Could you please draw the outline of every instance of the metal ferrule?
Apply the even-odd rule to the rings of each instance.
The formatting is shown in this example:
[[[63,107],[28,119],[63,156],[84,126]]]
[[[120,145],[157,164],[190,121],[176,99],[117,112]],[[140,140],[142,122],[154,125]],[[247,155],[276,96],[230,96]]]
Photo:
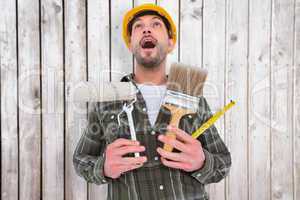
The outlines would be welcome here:
[[[170,90],[167,90],[166,93],[166,95],[164,99],[163,104],[173,104],[173,105],[188,109],[193,110],[197,110],[199,102],[199,97],[192,96],[178,92]]]

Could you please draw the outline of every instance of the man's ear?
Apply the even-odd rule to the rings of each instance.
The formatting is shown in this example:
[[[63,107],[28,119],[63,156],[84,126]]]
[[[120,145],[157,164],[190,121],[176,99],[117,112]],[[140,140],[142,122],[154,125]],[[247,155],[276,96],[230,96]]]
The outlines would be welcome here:
[[[169,38],[168,43],[168,51],[169,53],[174,49],[175,45],[174,40],[171,38]]]

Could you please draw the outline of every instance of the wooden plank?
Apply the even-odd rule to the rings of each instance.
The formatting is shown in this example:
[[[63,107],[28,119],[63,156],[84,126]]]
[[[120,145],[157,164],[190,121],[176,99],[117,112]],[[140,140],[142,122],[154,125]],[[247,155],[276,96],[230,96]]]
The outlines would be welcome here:
[[[296,0],[295,3],[296,3],[295,12],[295,42],[294,63],[294,109],[293,107],[294,113],[294,166],[294,200],[299,199],[300,199],[300,89],[299,91],[300,85],[300,56],[299,58],[300,52],[300,0]]]
[[[271,163],[272,161],[271,170],[271,199],[277,199],[288,200],[293,199],[293,161],[292,120],[292,71],[293,53],[294,19],[294,0],[277,0],[273,2],[272,25],[271,74],[271,145]]]
[[[0,26],[0,45],[1,87],[1,196],[0,198],[4,200],[17,200],[18,198],[18,174],[18,140],[17,99],[17,57],[16,24],[16,8],[15,1],[1,1],[0,4],[1,11],[0,16],[1,21]]]
[[[134,6],[140,5],[144,4],[149,3],[155,4],[156,2],[156,0],[133,0],[134,2]]]
[[[40,199],[41,197],[41,123],[40,108],[41,104],[40,95],[40,54],[39,49],[40,45],[39,30],[39,1],[25,0],[21,1],[18,1],[18,25],[19,59],[19,132],[19,162],[20,178],[19,182],[20,188],[20,198],[25,200]]]
[[[133,5],[132,1],[116,0],[112,1],[111,2],[111,80],[114,81],[118,81],[125,75],[132,72],[133,70],[133,59],[132,55],[129,50],[128,50],[122,37],[122,23],[123,17],[127,11],[133,7]]]
[[[177,29],[177,36],[178,36],[179,30],[179,17],[180,13],[179,6],[179,0],[172,0],[172,3],[169,2],[171,1],[165,0],[157,0],[157,5],[158,5],[164,8],[171,16],[173,20],[176,25]],[[177,41],[176,45],[173,51],[168,55],[167,60],[167,71],[169,68],[171,63],[176,62],[178,62],[179,56],[179,45],[180,39],[178,38]]]
[[[226,6],[224,0],[218,0],[216,1],[204,1],[203,10],[206,12],[203,12],[203,67],[208,70],[208,75],[204,89],[204,95],[207,99],[212,111],[215,112],[223,106],[225,102],[224,103],[225,92],[224,88],[225,74],[225,41],[226,37],[225,33],[226,29],[225,26],[225,22],[226,14],[225,16]],[[211,199],[220,200],[225,199],[225,179],[219,183],[215,184],[211,184],[207,186],[207,190]],[[197,63],[202,63],[201,58],[199,59],[197,55],[202,52],[201,45],[202,41],[199,39],[195,41],[199,44],[194,46],[191,41],[195,39],[194,37],[190,42],[190,46],[189,49],[196,48],[196,51],[189,51],[186,49],[187,52],[192,52],[191,56],[195,56],[193,61]],[[225,139],[224,119],[223,117],[215,124],[223,140]],[[189,27],[188,31],[193,27],[197,26],[197,21]],[[196,36],[201,38],[201,32]],[[198,31],[199,32],[201,28],[197,27]],[[202,22],[199,20],[198,25]],[[190,60],[189,56],[186,57]]]
[[[248,143],[248,120],[247,122],[248,114],[248,94],[247,90],[248,78],[248,65],[247,61],[248,51],[247,52],[248,47],[247,43],[248,37],[248,1],[231,0],[233,1],[227,1],[227,19],[226,44],[227,48],[226,57],[226,84],[225,82],[226,103],[231,99],[236,100],[237,104],[232,112],[229,112],[225,117],[226,122],[225,125],[226,138],[232,157],[232,165],[228,180],[228,185],[226,188],[226,199],[248,199],[248,149],[247,151]]]
[[[180,43],[180,61],[187,64],[203,67],[202,58],[202,50],[203,46],[202,42],[203,36],[203,32],[202,28],[203,22],[203,0],[196,0],[192,1],[181,1],[180,4]]]
[[[87,77],[86,68],[86,8],[85,1],[79,0],[72,1],[65,1],[65,43],[65,71],[66,91],[66,95],[69,96],[69,93],[76,84],[81,81],[86,80]],[[70,200],[83,200],[87,199],[87,184],[84,179],[77,175],[74,169],[72,160],[73,154],[80,137],[81,137],[86,121],[86,105],[83,103],[76,103],[72,102],[67,99],[66,106],[66,122],[65,160],[65,199]]]
[[[88,0],[88,5],[88,80],[98,84],[101,81],[109,81],[110,75],[109,67],[110,62],[109,59],[110,55],[109,48],[110,43],[109,42],[109,1]],[[89,184],[89,200],[106,200],[107,194],[107,185],[103,185],[99,186],[94,184]]]
[[[249,84],[249,122],[248,126],[249,134],[249,199],[270,199],[270,179],[271,181],[270,172],[270,94],[270,52],[271,18],[270,20],[271,12],[271,1],[269,0],[265,1],[253,0],[250,2],[249,15]]]
[[[62,0],[41,0],[41,14],[42,18],[41,31],[42,53],[42,110],[42,130],[43,134],[42,141],[42,150],[43,154],[42,169],[43,174],[42,191],[42,198],[45,200],[64,200],[64,107],[64,102],[63,63],[63,16]]]

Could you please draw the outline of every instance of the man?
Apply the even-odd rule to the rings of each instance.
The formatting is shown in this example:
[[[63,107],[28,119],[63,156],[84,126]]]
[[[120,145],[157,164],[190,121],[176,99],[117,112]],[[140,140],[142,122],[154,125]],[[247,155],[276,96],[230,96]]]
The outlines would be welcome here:
[[[75,150],[73,162],[77,173],[88,181],[97,184],[103,184],[108,183],[108,200],[160,200],[164,199],[171,200],[196,200],[209,199],[204,187],[208,183],[221,181],[228,173],[231,163],[230,154],[214,126],[210,128],[201,136],[197,139],[190,137],[191,133],[211,116],[209,107],[204,97],[199,97],[199,108],[196,114],[189,114],[182,117],[179,128],[168,126],[170,119],[170,110],[160,106],[166,89],[167,76],[165,71],[167,54],[173,50],[176,42],[176,28],[170,15],[161,7],[151,4],[145,4],[134,8],[125,15],[123,25],[123,35],[126,45],[136,58],[135,73],[124,77],[121,81],[130,81],[138,88],[137,101],[134,105],[133,115],[138,142],[131,140],[128,136],[129,130],[126,117],[121,117],[122,124],[118,126],[117,114],[122,110],[122,102],[99,103],[93,106],[89,114],[89,123]],[[170,139],[164,135],[168,129],[176,134],[176,139]],[[176,150],[170,153],[162,148],[163,144],[169,144]],[[129,156],[136,152],[140,153],[140,157]]]

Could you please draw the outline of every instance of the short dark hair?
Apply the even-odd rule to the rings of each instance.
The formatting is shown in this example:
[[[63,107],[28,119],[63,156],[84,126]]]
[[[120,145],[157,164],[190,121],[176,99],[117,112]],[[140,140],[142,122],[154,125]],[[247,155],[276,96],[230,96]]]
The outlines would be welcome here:
[[[146,10],[148,11],[143,11],[139,13],[137,13],[134,17],[128,24],[128,28],[129,36],[131,36],[132,32],[132,27],[137,18],[142,16],[149,15],[155,15],[160,17],[165,25],[167,29],[169,38],[172,38],[171,26],[169,22],[165,17],[161,15],[157,12],[152,10]]]

